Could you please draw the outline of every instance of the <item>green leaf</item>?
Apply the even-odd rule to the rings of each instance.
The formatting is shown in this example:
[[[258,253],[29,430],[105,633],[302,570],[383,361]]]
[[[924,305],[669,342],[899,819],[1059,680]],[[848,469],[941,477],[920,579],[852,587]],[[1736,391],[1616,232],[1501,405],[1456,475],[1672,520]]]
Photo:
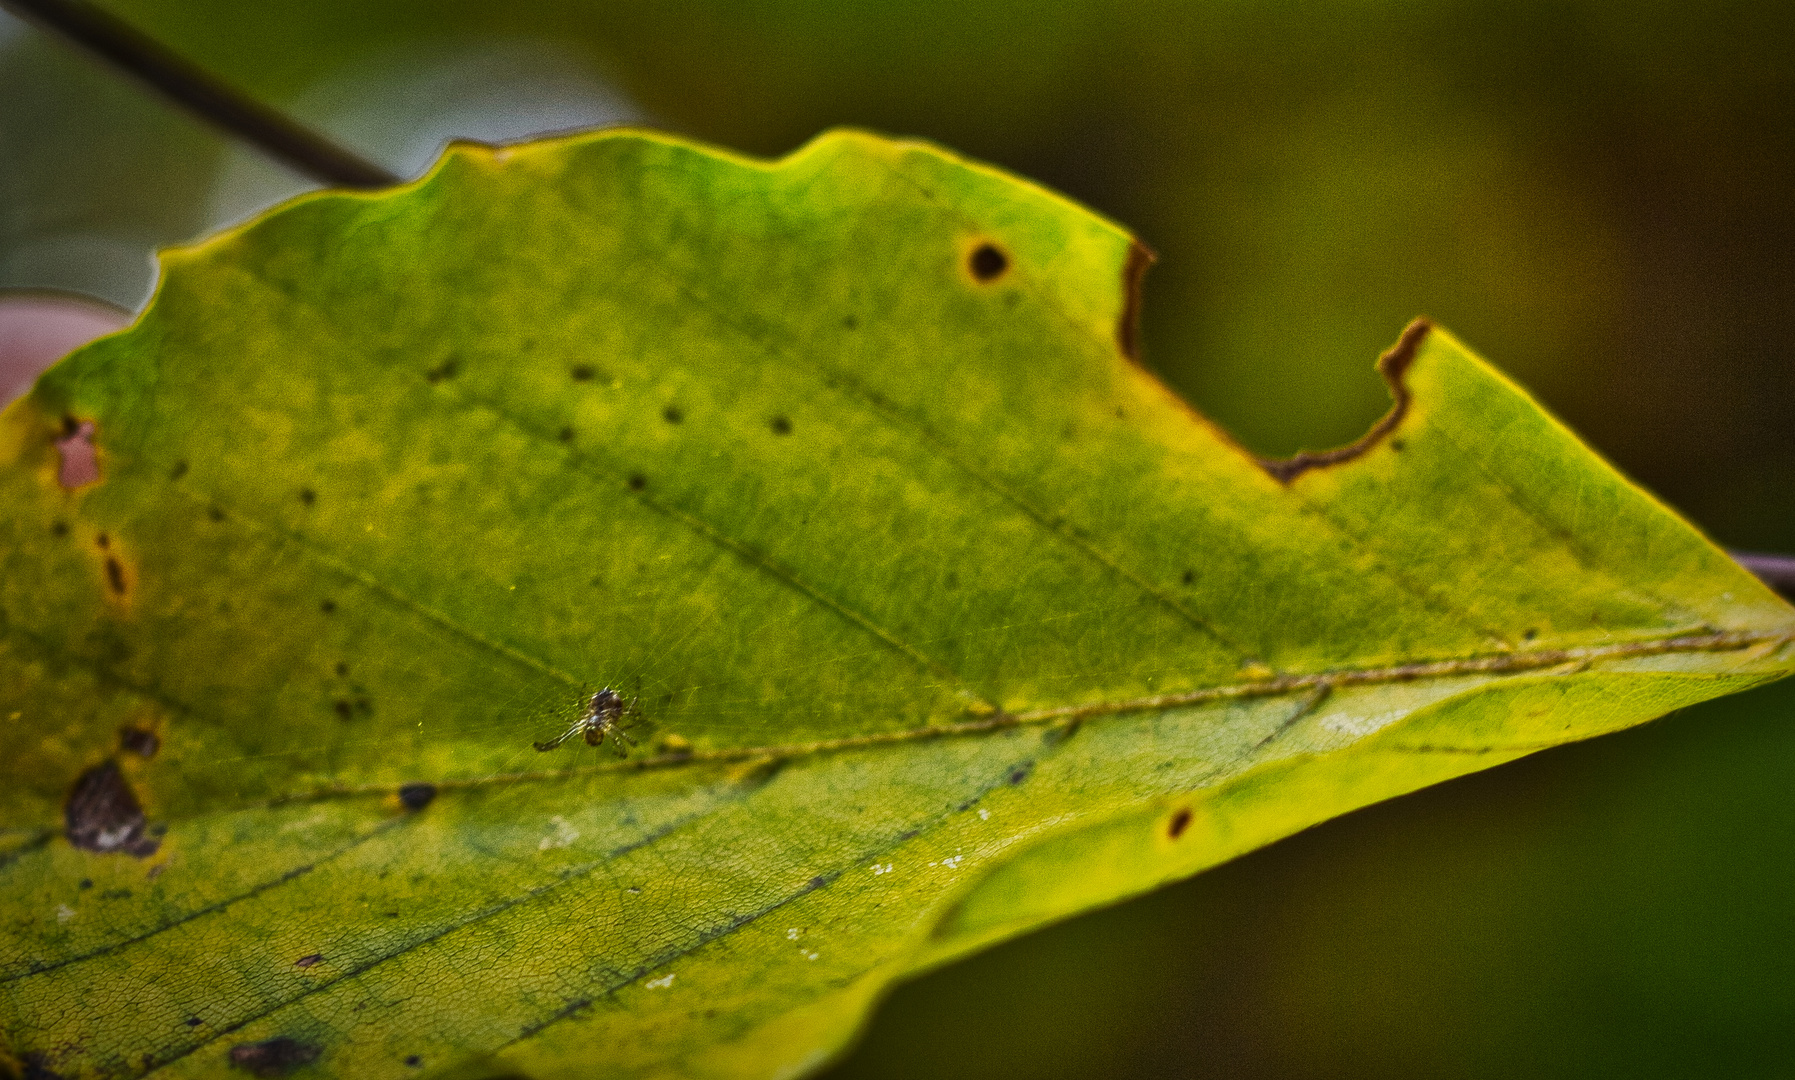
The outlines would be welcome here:
[[[0,683],[5,689],[0,1003],[17,1064],[67,1075],[310,1070],[339,1075],[794,1075],[828,1059],[891,982],[1055,919],[1185,876],[1345,810],[1787,674],[1795,613],[1443,332],[1417,322],[1382,363],[1398,404],[1365,440],[1335,454],[1261,464],[1196,417],[1129,357],[1143,250],[1120,229],[1042,190],[925,145],[837,132],[770,166],[645,133],[603,133],[507,150],[455,148],[427,181],[391,195],[313,195],[240,231],[170,255],[156,300],[135,328],[76,353],[3,417]],[[639,745],[622,760],[577,739],[538,753],[600,685],[633,699]],[[102,479],[64,491],[57,445],[90,422]]]

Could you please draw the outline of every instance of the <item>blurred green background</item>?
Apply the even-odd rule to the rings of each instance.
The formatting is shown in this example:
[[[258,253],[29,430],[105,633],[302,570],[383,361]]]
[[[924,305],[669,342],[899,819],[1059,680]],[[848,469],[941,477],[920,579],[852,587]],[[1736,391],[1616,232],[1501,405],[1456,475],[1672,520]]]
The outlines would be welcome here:
[[[756,154],[779,155],[833,124],[927,137],[1047,183],[1131,227],[1162,255],[1147,284],[1146,357],[1168,381],[1255,451],[1277,455],[1354,439],[1388,404],[1370,363],[1414,314],[1432,315],[1529,387],[1603,452],[1730,547],[1795,552],[1795,373],[1785,356],[1795,317],[1795,6],[1784,3],[1510,2],[1165,3],[990,0],[581,3],[362,0],[250,6],[218,0],[108,0],[106,5],[201,64],[409,175],[451,134],[497,141],[591,123],[646,122]],[[838,1077],[1795,1076],[1795,684],[1716,703],[1625,734],[1549,753],[1353,815],[1150,897],[1031,936],[899,990]],[[20,23],[0,26],[0,288],[66,289],[135,307],[151,283],[150,249],[193,237],[308,185]]]

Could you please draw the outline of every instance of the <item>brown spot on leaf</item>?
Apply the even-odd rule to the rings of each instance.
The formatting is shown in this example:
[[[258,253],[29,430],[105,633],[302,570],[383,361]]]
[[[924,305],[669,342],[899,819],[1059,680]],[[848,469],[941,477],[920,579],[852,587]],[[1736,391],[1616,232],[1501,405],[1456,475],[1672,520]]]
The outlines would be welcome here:
[[[58,483],[66,490],[74,490],[99,482],[100,476],[97,449],[93,440],[96,430],[93,421],[78,421],[72,417],[64,417],[63,436],[55,441],[60,457]]]
[[[304,969],[312,967],[323,962],[325,958],[322,953],[315,953],[300,958],[294,961],[294,966]]]
[[[683,415],[681,411],[677,406],[669,405],[663,409],[663,418],[667,423],[674,424],[682,423]]]
[[[160,738],[152,731],[128,725],[119,728],[119,740],[121,749],[135,753],[146,759],[153,757],[158,751],[160,746]]]
[[[1288,484],[1306,470],[1344,463],[1361,455],[1389,436],[1399,426],[1412,400],[1403,377],[1432,325],[1427,319],[1416,319],[1407,326],[1396,345],[1380,357],[1377,367],[1387,384],[1395,404],[1362,438],[1347,446],[1319,453],[1302,452],[1288,459],[1260,459],[1258,464],[1281,483]]]
[[[1168,825],[1168,836],[1173,840],[1179,839],[1187,829],[1192,819],[1192,811],[1188,808],[1180,808],[1173,816]]]
[[[639,473],[631,474],[628,478],[628,485],[632,491],[640,491],[644,489],[646,485],[646,477]]]
[[[228,1053],[231,1066],[250,1072],[259,1077],[274,1077],[283,1075],[316,1059],[321,1052],[317,1047],[286,1036],[282,1036],[255,1043],[234,1045]]]
[[[109,556],[105,562],[105,568],[109,585],[113,592],[122,596],[127,590],[127,584],[123,568],[117,558]]]
[[[1009,258],[994,244],[987,242],[978,246],[970,255],[968,261],[968,268],[974,278],[981,283],[988,283],[1002,276],[1009,266]]]
[[[114,761],[109,760],[86,771],[78,778],[65,803],[65,835],[74,847],[101,853],[124,852],[142,858],[154,853],[159,846],[156,840],[144,836],[146,818],[140,804]]]

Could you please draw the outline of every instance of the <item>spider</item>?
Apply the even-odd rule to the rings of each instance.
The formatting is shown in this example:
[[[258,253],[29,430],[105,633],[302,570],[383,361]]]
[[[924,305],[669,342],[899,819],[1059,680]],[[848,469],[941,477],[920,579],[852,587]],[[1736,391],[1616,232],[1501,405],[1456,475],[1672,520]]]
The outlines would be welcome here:
[[[562,734],[545,742],[533,742],[535,750],[544,752],[553,750],[575,735],[581,735],[589,746],[600,746],[609,735],[615,753],[620,757],[627,755],[626,742],[630,748],[636,746],[636,740],[625,730],[626,720],[637,715],[637,696],[626,700],[616,691],[607,686],[588,697],[583,687],[580,693],[580,712],[570,727]]]

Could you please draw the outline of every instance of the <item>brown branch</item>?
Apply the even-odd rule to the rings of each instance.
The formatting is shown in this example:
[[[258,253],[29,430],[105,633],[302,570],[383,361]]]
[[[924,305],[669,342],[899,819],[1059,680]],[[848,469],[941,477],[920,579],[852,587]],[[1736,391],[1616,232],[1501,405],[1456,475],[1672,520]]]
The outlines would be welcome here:
[[[1784,598],[1795,601],[1795,556],[1734,551],[1729,553],[1733,559]]]
[[[86,0],[0,0],[0,6],[89,51],[112,67],[132,75],[184,109],[256,147],[294,169],[330,186],[366,189],[389,187],[402,182],[401,178],[245,94],[179,56],[140,31]]]

